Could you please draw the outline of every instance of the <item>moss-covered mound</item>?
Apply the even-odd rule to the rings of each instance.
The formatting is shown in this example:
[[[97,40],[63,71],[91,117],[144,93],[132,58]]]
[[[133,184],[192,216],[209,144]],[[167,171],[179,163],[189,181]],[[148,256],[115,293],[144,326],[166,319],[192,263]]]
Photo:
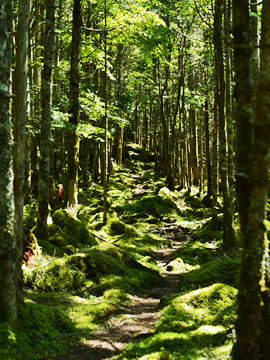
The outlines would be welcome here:
[[[78,247],[81,245],[86,245],[90,246],[97,245],[97,242],[94,236],[88,231],[87,227],[83,221],[76,219],[71,215],[69,211],[65,210],[56,210],[52,216],[53,224],[48,226],[49,239],[49,243],[67,252],[69,251],[69,245],[72,245],[74,247]]]
[[[208,247],[207,244],[203,243],[202,244],[199,240],[194,242],[189,242],[185,244],[182,245],[180,249],[177,250],[175,254],[175,258],[177,258],[181,257],[185,264],[186,263],[193,266],[203,264],[215,259],[219,254],[218,249],[216,249],[212,247]]]
[[[218,215],[217,220],[217,228],[213,229],[212,223],[212,219],[210,219],[203,225],[198,229],[194,231],[194,237],[202,242],[206,242],[218,240],[222,239],[223,218],[223,215]]]
[[[67,343],[73,344],[78,338],[73,325],[67,313],[58,307],[45,305],[36,303],[31,300],[25,299],[24,305],[19,305],[17,326],[11,329],[4,325],[0,327],[0,359],[11,360],[16,360],[51,359],[66,352]]]
[[[58,291],[65,291],[77,289],[80,287],[84,278],[84,274],[83,271],[73,264],[69,264],[69,257],[65,258],[53,259],[50,261],[33,268],[24,266],[23,269],[23,280],[26,287],[31,289],[35,291],[47,292]]]
[[[133,217],[133,218],[137,216],[144,217],[152,216],[161,220],[172,221],[176,220],[180,216],[180,212],[175,203],[169,198],[162,197],[158,195],[148,195],[143,197],[139,200],[135,200],[132,204],[128,204],[118,209],[119,216],[125,219],[128,218]]]
[[[113,289],[120,289],[126,292],[133,294],[136,290],[150,287],[154,284],[156,286],[165,286],[166,281],[160,276],[158,271],[153,270],[152,266],[147,267],[147,263],[146,261],[142,264],[129,256],[127,253],[116,247],[107,243],[104,243],[92,248],[83,257],[83,261],[86,266],[85,273],[86,273],[86,277],[94,280],[94,284],[89,291],[89,293],[99,296],[103,295],[106,290]],[[79,255],[75,255],[71,258],[76,259]]]
[[[237,293],[236,289],[228,285],[217,283],[212,286],[190,292],[174,299],[171,304],[164,309],[162,317],[158,322],[156,328],[158,332],[173,331],[181,332],[185,330],[189,331],[197,328],[203,325],[214,325],[218,324],[227,327],[233,326],[235,318],[234,312],[230,318],[228,314],[222,318],[221,314],[227,313],[228,308],[231,312],[235,310],[233,306],[235,302],[235,298]],[[217,316],[218,316],[219,321],[217,323]]]
[[[186,274],[184,278],[179,282],[179,288],[183,291],[194,288],[205,287],[211,285],[215,283],[222,283],[230,285],[236,287],[237,282],[238,280],[239,260],[227,259],[217,259],[219,260],[214,260],[202,265],[199,269],[196,269]]]
[[[116,358],[119,360],[134,360],[139,358],[145,360],[165,360],[183,359],[187,360],[202,359],[221,359],[225,358],[232,348],[232,344],[228,336],[230,329],[234,324],[235,320],[235,301],[237,290],[230,286],[218,283],[209,287],[197,290],[177,297],[164,309],[161,317],[156,325],[156,333],[137,343],[131,344],[125,348],[123,352]]]

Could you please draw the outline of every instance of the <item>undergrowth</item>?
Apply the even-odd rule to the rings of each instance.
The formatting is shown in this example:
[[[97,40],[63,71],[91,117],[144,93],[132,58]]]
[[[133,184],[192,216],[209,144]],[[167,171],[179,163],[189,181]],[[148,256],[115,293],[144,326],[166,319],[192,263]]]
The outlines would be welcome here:
[[[235,317],[235,302],[239,260],[239,252],[223,252],[219,246],[222,235],[222,216],[218,215],[218,228],[214,232],[211,227],[210,210],[204,206],[206,194],[199,194],[197,187],[192,187],[191,193],[166,189],[165,179],[153,172],[153,154],[130,144],[128,160],[123,168],[116,168],[110,178],[108,189],[109,212],[107,225],[103,224],[102,186],[95,184],[79,190],[79,201],[77,217],[69,211],[59,208],[50,210],[49,236],[48,241],[37,239],[31,263],[23,264],[24,303],[19,306],[17,326],[12,329],[4,325],[0,327],[0,359],[11,360],[26,360],[53,359],[70,351],[85,338],[89,338],[96,327],[106,325],[110,319],[124,304],[128,304],[131,295],[152,288],[165,286],[164,279],[160,274],[161,270],[152,258],[153,251],[169,247],[171,242],[166,235],[158,230],[165,224],[177,224],[180,228],[193,230],[192,236],[181,235],[182,246],[165,266],[165,270],[179,274],[178,294],[161,298],[162,314],[153,332],[145,339],[129,345],[116,359],[131,360],[215,359],[228,358],[232,345],[232,333]],[[36,203],[25,205],[24,212],[25,236],[34,240],[37,210]]]

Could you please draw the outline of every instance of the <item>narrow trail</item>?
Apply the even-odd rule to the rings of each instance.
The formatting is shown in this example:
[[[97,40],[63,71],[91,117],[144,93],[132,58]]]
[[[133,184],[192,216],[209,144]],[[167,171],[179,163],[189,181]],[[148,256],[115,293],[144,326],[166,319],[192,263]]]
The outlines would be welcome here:
[[[171,247],[166,249],[158,250],[153,253],[153,258],[157,263],[161,269],[161,275],[166,278],[170,286],[165,288],[154,288],[146,292],[132,296],[130,295],[130,302],[122,307],[109,321],[106,325],[97,329],[91,334],[91,338],[85,339],[84,344],[80,346],[72,353],[65,356],[65,360],[108,360],[112,359],[121,352],[128,343],[138,341],[152,335],[155,324],[159,318],[161,309],[160,302],[163,296],[171,294],[177,293],[177,286],[179,279],[179,275],[175,272],[171,272],[167,265],[174,256],[175,251],[181,246],[183,239],[183,235],[189,236],[181,229],[175,231],[178,225],[169,224],[170,229],[166,228],[166,224],[161,227],[166,234],[166,237],[170,238]],[[182,235],[182,240],[177,240],[177,235],[180,231]],[[174,233],[175,241],[170,234],[170,233]]]
[[[172,272],[168,264],[174,257],[174,253],[191,234],[189,230],[173,223],[165,223],[151,231],[163,236],[169,240],[171,246],[165,249],[158,250],[152,253],[152,258],[158,265],[161,270],[161,275],[166,279],[169,286],[167,287],[154,288],[136,295],[129,295],[130,301],[127,305],[123,305],[111,318],[107,324],[94,330],[90,338],[84,340],[84,344],[81,345],[70,354],[58,360],[109,360],[120,354],[128,343],[141,340],[153,334],[155,325],[161,314],[161,300],[163,296],[173,294],[178,292],[177,287],[180,278],[178,273]],[[139,174],[130,174],[135,183],[134,194],[134,199],[140,198],[151,191],[145,187],[145,182],[142,177],[142,174],[150,170],[144,170]]]

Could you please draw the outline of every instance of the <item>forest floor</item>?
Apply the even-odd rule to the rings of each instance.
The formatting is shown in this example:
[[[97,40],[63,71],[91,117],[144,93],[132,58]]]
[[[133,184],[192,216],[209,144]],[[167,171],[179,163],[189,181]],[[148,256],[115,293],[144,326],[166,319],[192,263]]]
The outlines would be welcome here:
[[[211,211],[206,194],[193,187],[189,193],[184,189],[169,190],[163,177],[154,171],[153,154],[132,144],[127,147],[128,155],[123,167],[115,167],[111,175],[108,190],[108,224],[103,224],[103,187],[97,184],[79,190],[79,202],[77,214],[61,205],[52,209],[48,227],[49,237],[48,241],[36,239],[34,235],[37,211],[37,203],[27,204],[24,209],[24,222],[25,232],[32,257],[23,267],[24,283],[24,303],[18,308],[18,323],[16,328],[0,327],[0,360],[103,360],[107,359],[128,360],[186,360],[229,359],[233,342],[237,280],[240,252],[235,250],[223,251],[221,247],[222,237],[222,198],[219,202],[218,229],[212,230]]]
[[[170,240],[171,248],[161,249],[153,252],[152,257],[161,270],[161,274],[168,282],[168,286],[153,288],[148,291],[140,292],[134,295],[130,295],[130,301],[127,306],[122,306],[110,319],[106,325],[93,331],[90,338],[84,340],[84,344],[80,346],[70,354],[56,358],[59,360],[106,360],[113,359],[115,355],[120,354],[127,344],[141,340],[153,334],[155,324],[160,316],[162,298],[165,296],[178,293],[177,285],[179,281],[179,272],[166,271],[166,266],[174,257],[176,251],[181,245],[184,240]],[[171,224],[164,224],[160,230],[164,235],[164,231],[173,233],[178,226]],[[189,230],[186,236],[190,236]]]

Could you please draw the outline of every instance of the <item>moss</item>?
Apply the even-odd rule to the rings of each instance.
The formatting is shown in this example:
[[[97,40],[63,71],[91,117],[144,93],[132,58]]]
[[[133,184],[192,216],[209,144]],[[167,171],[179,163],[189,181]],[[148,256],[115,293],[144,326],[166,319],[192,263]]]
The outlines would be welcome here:
[[[70,244],[76,247],[80,245],[91,245],[89,246],[97,245],[97,242],[94,236],[90,234],[84,222],[74,218],[68,211],[64,210],[56,210],[52,216],[53,224],[48,226],[49,237],[49,241],[54,245],[60,247],[64,247]]]
[[[128,298],[127,293],[122,290],[118,289],[109,289],[104,292],[103,297],[104,300],[109,300],[109,301],[114,303],[115,304],[120,303],[118,304],[122,304],[128,300]]]
[[[217,251],[217,249],[209,248],[208,249],[207,245],[198,241],[194,241],[196,242],[190,242],[187,244],[183,244],[179,250],[175,252],[175,257],[178,258],[180,257],[184,262],[192,266],[199,265],[203,264],[209,261],[214,260],[214,258],[218,256]]]
[[[120,235],[125,233],[127,229],[127,226],[123,222],[118,219],[111,219],[108,224],[112,235]]]
[[[173,206],[174,204],[173,195],[171,191],[168,188],[164,187],[159,190],[158,195],[159,196],[164,200],[172,204]]]
[[[23,268],[23,277],[24,285],[36,291],[46,292],[57,291],[64,291],[78,288],[82,282],[84,278],[83,272],[79,270],[76,266],[69,265],[66,261],[66,259],[61,258],[59,259],[53,259],[49,264],[41,266],[37,268]]]
[[[167,199],[164,199],[158,195],[149,195],[143,196],[140,200],[136,200],[131,204],[127,204],[120,209],[118,209],[118,214],[119,212],[120,217],[127,216],[133,216],[133,217],[137,214],[145,213],[146,217],[150,215],[161,220],[171,221],[175,221],[180,216],[180,212],[175,203]]]
[[[175,258],[175,259],[166,264],[166,270],[170,272],[185,273],[194,269],[194,266],[189,265],[189,264],[184,262],[183,259],[179,257],[180,258]]]
[[[65,250],[58,247],[54,245],[48,241],[40,239],[41,240],[38,240],[39,245],[42,250],[43,254],[53,256],[61,256],[64,254]]]
[[[202,207],[202,205],[199,199],[194,196],[186,196],[184,199],[185,203],[193,209],[198,209]]]
[[[66,312],[54,305],[58,305],[54,302],[53,306],[48,306],[44,304],[39,304],[32,300],[26,298],[24,304],[18,305],[18,319],[16,328],[10,329],[5,326],[0,326],[0,358],[7,360],[19,360],[23,359],[28,360],[38,359],[43,360],[56,357],[58,355],[64,355],[67,349],[67,344],[72,344],[76,339],[76,335],[74,332],[74,327]]]
[[[224,259],[222,260],[214,260],[202,265],[199,269],[196,269],[186,274],[184,278],[180,281],[179,286],[182,291],[193,288],[209,286],[210,285],[217,282],[227,284],[232,286],[236,286],[238,278],[239,264],[239,260]]]
[[[25,230],[28,231],[32,230],[36,225],[37,211],[36,205],[34,204],[26,204],[23,209],[23,225]]]
[[[212,225],[212,220],[210,219],[203,225],[197,230],[194,231],[194,237],[198,239],[202,242],[205,242],[222,239],[223,216],[222,214],[217,216],[217,229],[213,230]]]
[[[235,317],[235,313],[232,314],[232,310],[234,307],[237,290],[234,288],[228,285],[217,283],[212,286],[190,292],[184,295],[179,296],[173,300],[171,304],[164,309],[161,319],[157,323],[156,328],[158,332],[171,331],[181,332],[194,330],[204,325],[210,326],[213,325],[221,325],[224,327],[229,327],[234,325]],[[231,316],[226,318],[225,313],[231,313]]]

